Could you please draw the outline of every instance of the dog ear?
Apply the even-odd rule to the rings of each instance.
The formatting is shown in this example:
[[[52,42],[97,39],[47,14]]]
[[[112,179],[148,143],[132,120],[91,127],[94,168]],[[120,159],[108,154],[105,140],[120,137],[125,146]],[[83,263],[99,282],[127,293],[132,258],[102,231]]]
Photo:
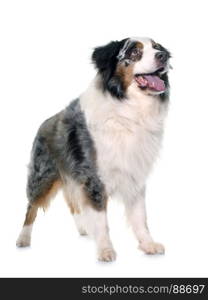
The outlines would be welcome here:
[[[104,90],[108,90],[112,95],[113,96],[118,98],[121,99],[124,97],[124,92],[123,85],[119,77],[115,75],[115,72],[118,60],[118,56],[120,51],[123,47],[126,40],[127,39],[120,41],[113,41],[104,46],[99,47],[95,48],[93,53],[92,56],[92,60],[102,77],[103,81],[103,86]]]
[[[121,42],[117,41],[113,41],[107,44],[107,45],[95,48],[92,55],[92,60],[98,70],[102,72],[107,69],[110,68],[115,67],[115,66],[117,62],[117,56],[119,52],[121,46]]]

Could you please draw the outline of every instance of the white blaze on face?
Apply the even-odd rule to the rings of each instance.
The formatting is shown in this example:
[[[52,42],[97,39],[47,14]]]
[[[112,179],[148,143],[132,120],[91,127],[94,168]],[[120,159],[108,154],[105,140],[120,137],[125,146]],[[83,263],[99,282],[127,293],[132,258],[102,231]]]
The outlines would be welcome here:
[[[156,60],[155,59],[155,55],[158,50],[154,49],[152,46],[152,44],[151,39],[147,38],[132,38],[132,40],[138,41],[142,43],[143,45],[143,52],[141,60],[135,63],[133,71],[134,74],[146,74],[155,72],[157,68]]]

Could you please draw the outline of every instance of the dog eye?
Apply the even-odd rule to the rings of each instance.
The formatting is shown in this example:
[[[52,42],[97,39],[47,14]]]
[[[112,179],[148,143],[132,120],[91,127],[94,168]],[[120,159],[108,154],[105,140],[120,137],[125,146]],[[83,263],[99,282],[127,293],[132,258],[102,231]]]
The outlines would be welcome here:
[[[137,50],[139,49],[135,48],[133,49],[131,54],[133,55],[137,55],[139,51]]]

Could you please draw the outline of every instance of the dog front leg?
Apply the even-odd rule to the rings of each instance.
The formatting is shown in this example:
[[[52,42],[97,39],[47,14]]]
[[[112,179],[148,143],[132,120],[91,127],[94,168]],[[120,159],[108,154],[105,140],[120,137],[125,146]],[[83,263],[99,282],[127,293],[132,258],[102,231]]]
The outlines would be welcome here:
[[[153,238],[152,238],[147,225],[147,220],[145,204],[145,188],[142,188],[138,194],[137,199],[134,200],[136,201],[127,202],[125,206],[126,206],[126,215],[135,235],[139,242],[139,246],[141,250],[142,250],[147,254],[163,254],[165,250],[163,245],[158,243],[154,242]]]

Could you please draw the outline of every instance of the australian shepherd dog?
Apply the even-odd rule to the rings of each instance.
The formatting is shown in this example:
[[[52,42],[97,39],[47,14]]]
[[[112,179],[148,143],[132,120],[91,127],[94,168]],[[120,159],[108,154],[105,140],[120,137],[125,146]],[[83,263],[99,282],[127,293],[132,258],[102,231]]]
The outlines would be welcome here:
[[[164,254],[164,245],[155,242],[149,232],[146,219],[145,198],[146,180],[158,155],[163,134],[164,120],[167,114],[169,94],[169,84],[168,77],[170,52],[160,44],[148,38],[127,38],[120,41],[112,41],[106,45],[95,48],[92,54],[92,61],[96,67],[97,73],[87,90],[74,100],[63,110],[47,120],[41,125],[33,143],[29,168],[27,187],[28,206],[23,228],[17,241],[17,247],[25,247],[30,245],[32,228],[39,207],[46,208],[58,189],[62,189],[64,196],[73,216],[78,230],[81,235],[91,235],[95,241],[99,260],[104,261],[113,261],[117,257],[109,235],[107,216],[107,207],[109,198],[119,198],[124,203],[127,218],[138,241],[141,250],[148,254]]]

